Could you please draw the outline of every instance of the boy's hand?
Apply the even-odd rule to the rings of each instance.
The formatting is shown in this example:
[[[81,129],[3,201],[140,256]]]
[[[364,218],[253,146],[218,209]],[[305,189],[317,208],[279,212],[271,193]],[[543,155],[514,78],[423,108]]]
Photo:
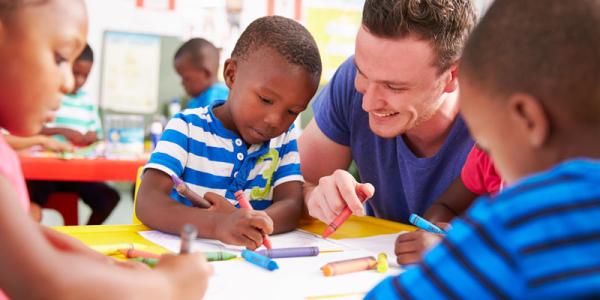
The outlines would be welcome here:
[[[83,145],[87,146],[92,144],[99,140],[95,131],[88,131],[84,136],[83,134],[82,141]]]
[[[72,144],[68,143],[61,142],[50,137],[46,136],[40,136],[42,137],[41,142],[41,146],[46,149],[55,152],[73,152],[74,148]]]
[[[170,285],[172,293],[171,299],[202,299],[207,289],[209,277],[213,274],[212,266],[207,262],[205,257],[200,252],[175,256],[173,255],[163,255],[154,269],[166,276]]]
[[[225,198],[215,193],[211,192],[208,192],[204,194],[204,199],[210,202],[211,206],[208,210],[219,213],[232,213],[238,209]]]
[[[437,245],[444,237],[444,235],[436,234],[419,229],[415,231],[399,235],[395,243],[395,253],[397,257],[397,261],[399,265],[412,264],[419,262],[427,251]],[[434,223],[439,227],[447,230],[450,228],[449,223]]]
[[[263,211],[255,211],[241,208],[243,209],[237,209],[233,212],[220,218],[215,230],[217,238],[224,243],[236,245],[242,245],[251,250],[255,250],[263,244],[263,234],[269,234],[273,232],[273,220]]]

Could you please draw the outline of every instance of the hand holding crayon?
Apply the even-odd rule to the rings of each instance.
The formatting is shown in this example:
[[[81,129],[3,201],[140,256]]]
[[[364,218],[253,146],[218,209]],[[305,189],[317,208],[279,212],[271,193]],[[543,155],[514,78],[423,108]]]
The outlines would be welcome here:
[[[254,210],[253,209],[249,202],[245,197],[242,190],[235,192],[235,197],[238,202],[239,203],[241,208],[245,208],[247,209]],[[268,249],[272,249],[272,246],[269,238],[267,234],[263,234],[263,242],[264,246]]]
[[[352,214],[352,212],[348,206],[346,206],[342,211],[328,226],[322,235],[323,238],[327,238],[337,230]],[[367,197],[362,191],[358,190],[356,191],[357,195],[362,203],[366,202]]]

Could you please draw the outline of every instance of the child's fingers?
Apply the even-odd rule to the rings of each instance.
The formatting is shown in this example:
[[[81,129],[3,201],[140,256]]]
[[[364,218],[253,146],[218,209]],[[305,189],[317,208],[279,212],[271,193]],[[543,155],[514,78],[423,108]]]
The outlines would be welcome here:
[[[398,256],[397,257],[397,263],[401,265],[413,264],[419,262],[421,259],[421,255],[419,254],[413,253],[411,254],[406,254]]]
[[[249,225],[259,230],[259,232],[266,234],[271,234],[273,231],[273,222],[271,218],[265,213],[261,211],[252,211],[252,216],[249,220]]]
[[[398,255],[412,253],[418,252],[421,248],[418,243],[417,241],[409,241],[405,242],[395,243],[395,254]]]

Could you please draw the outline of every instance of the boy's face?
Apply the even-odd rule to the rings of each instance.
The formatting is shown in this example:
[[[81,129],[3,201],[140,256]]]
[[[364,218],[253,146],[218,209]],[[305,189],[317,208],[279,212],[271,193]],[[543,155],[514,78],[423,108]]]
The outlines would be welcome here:
[[[92,67],[93,63],[92,61],[84,60],[78,60],[74,62],[73,66],[74,84],[74,88],[72,92],[73,94],[77,92],[86,82]]]
[[[39,132],[43,124],[53,119],[54,113],[59,107],[62,96],[72,91],[74,86],[72,63],[86,44],[87,28],[87,15],[83,1],[63,0],[52,0],[44,3],[26,5],[12,12],[10,21],[3,20],[0,29],[0,81],[0,125],[16,135],[31,135]]]
[[[206,71],[198,68],[194,66],[191,58],[189,54],[183,54],[174,60],[174,66],[181,79],[181,82],[187,94],[191,97],[197,97],[208,88],[210,84],[210,80]]]
[[[488,152],[503,180],[510,184],[535,171],[533,167],[537,159],[535,151],[530,147],[526,134],[510,112],[506,99],[494,98],[482,92],[473,81],[461,73],[460,82],[460,97],[461,113],[465,120],[472,135],[482,149]]]
[[[226,60],[224,73],[225,81],[230,90],[228,101],[226,102],[236,131],[248,144],[256,144],[264,142],[280,135],[290,127],[300,112],[306,109],[308,103],[316,91],[319,81],[299,66],[290,64],[276,51],[267,47],[263,47],[257,51],[252,51],[245,60],[233,59]]]
[[[374,35],[362,26],[357,34],[355,54],[355,64],[358,70],[355,79],[355,89],[363,95],[362,109],[368,113],[370,129],[377,135],[386,138],[392,138],[405,133],[428,120],[438,111],[444,100],[444,92],[454,92],[453,78],[450,70],[440,74],[438,69],[434,64],[434,53],[430,43],[412,36],[396,39],[382,38]]]

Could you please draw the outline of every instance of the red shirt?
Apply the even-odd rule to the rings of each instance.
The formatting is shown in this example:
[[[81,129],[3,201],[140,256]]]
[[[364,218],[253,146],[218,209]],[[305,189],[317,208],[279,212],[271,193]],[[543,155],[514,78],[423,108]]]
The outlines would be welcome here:
[[[466,188],[472,192],[479,195],[489,194],[492,195],[497,193],[500,189],[502,185],[502,180],[500,176],[497,172],[491,159],[487,154],[475,145],[470,151],[461,172],[461,179]]]

